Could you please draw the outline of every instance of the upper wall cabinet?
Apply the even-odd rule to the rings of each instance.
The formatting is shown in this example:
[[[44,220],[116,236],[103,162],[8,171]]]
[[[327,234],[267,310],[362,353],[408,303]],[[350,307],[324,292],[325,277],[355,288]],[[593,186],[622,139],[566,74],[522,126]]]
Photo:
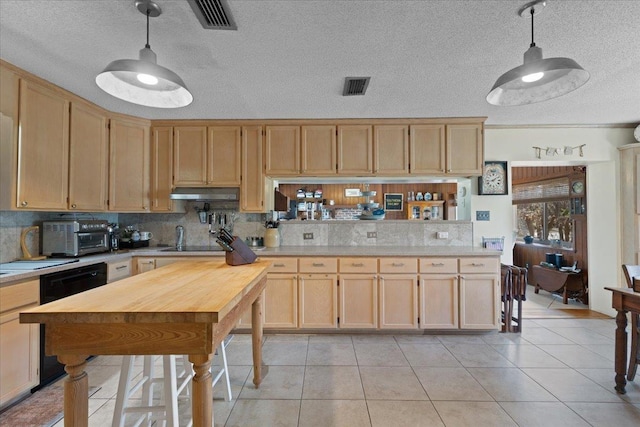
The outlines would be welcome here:
[[[108,174],[108,135],[107,118],[103,112],[87,104],[72,102],[70,116],[69,163],[69,192],[68,209],[83,211],[103,211],[107,209]]]
[[[373,174],[373,127],[369,125],[339,125],[337,128],[338,132],[337,139],[337,173],[340,175],[350,175],[357,176]]]
[[[110,153],[109,176],[109,210],[119,212],[150,212],[150,187],[149,183],[150,171],[150,129],[148,122],[115,118],[110,120]]]
[[[482,124],[473,123],[467,124],[449,124],[446,126],[447,142],[447,174],[454,175],[465,176],[482,175],[484,152]]]
[[[173,211],[174,203],[170,198],[170,194],[172,189],[173,171],[173,127],[153,127],[151,133],[151,184],[151,211],[162,212]]]
[[[0,210],[7,210],[16,209],[17,169],[17,148],[19,97],[19,78],[17,74],[0,64],[0,183]]]
[[[183,186],[240,186],[241,126],[175,126],[174,131],[173,166],[174,172],[173,185],[178,187]]]
[[[17,207],[24,209],[67,210],[69,145],[69,101],[56,92],[36,83],[20,80],[20,98],[19,121],[20,132],[18,148],[17,193]]]
[[[283,176],[298,175],[300,172],[300,126],[265,126],[265,172],[267,176]]]
[[[425,124],[423,125],[411,125],[410,130],[410,173],[418,175],[440,175],[446,173],[446,155],[445,124]]]
[[[262,130],[262,126],[242,126],[242,168],[240,194],[240,210],[243,212],[265,212],[265,177],[263,169],[263,159],[264,155],[263,151]]]
[[[374,147],[373,151],[374,163],[374,174],[379,175],[405,175],[409,173],[409,125],[381,125],[379,126],[374,126]]]
[[[301,173],[306,176],[329,176],[336,175],[337,171],[337,148],[336,144],[337,136],[336,126],[332,125],[303,125],[301,128]]]

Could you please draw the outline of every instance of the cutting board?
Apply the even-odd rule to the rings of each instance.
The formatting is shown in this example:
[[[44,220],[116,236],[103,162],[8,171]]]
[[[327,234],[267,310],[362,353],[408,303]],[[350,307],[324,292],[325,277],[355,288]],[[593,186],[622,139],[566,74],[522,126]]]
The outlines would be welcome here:
[[[50,260],[16,261],[8,263],[4,263],[0,264],[0,270],[35,270],[53,267],[76,262],[80,261],[77,259],[48,259]]]

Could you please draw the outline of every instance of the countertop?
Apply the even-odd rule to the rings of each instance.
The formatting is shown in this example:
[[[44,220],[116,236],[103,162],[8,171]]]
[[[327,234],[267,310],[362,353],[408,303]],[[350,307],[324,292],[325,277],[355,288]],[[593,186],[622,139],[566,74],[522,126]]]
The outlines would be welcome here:
[[[258,257],[279,256],[316,257],[320,256],[365,257],[396,256],[419,257],[498,257],[503,253],[497,250],[466,246],[379,246],[283,246],[276,248],[266,248],[254,249]],[[217,250],[213,251],[180,252],[176,251],[168,251],[166,247],[148,247],[144,248],[123,250],[79,257],[77,262],[44,269],[28,271],[17,271],[0,275],[0,286],[22,280],[37,278],[41,275],[62,271],[103,262],[109,263],[128,260],[134,257],[175,257],[210,256],[215,258],[224,256],[224,251]]]

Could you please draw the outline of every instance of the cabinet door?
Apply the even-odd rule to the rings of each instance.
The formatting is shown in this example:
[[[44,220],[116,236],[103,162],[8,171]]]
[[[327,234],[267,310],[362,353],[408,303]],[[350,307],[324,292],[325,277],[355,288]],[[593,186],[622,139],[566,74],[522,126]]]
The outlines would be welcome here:
[[[156,127],[152,129],[151,150],[151,211],[164,212],[173,210],[174,204],[170,198],[170,194],[172,189],[173,173],[173,127]]]
[[[0,183],[0,210],[12,210],[17,208],[16,196],[17,184],[18,135],[19,87],[20,81],[17,74],[0,64]]]
[[[299,274],[299,328],[337,328],[337,274]]]
[[[68,208],[72,210],[95,211],[106,211],[108,184],[108,140],[107,117],[98,110],[87,105],[75,102],[71,104],[70,123],[69,156],[69,197]]]
[[[150,170],[149,166],[150,162],[149,126],[145,123],[118,119],[111,119],[110,126],[110,155],[109,178],[109,210],[120,212],[148,212],[150,203],[149,184]]]
[[[261,126],[242,126],[242,165],[240,195],[241,200],[240,207],[241,212],[264,212],[265,208],[264,202],[265,192],[265,184],[263,170],[263,154],[262,131]]]
[[[484,274],[468,274],[460,276],[460,329],[498,329],[500,325],[500,280],[498,275]]]
[[[409,173],[409,126],[405,125],[383,125],[374,127],[374,173],[377,175],[404,175]]]
[[[484,159],[483,143],[482,124],[454,124],[446,126],[447,136],[447,173],[457,175],[482,175],[483,157]]]
[[[67,210],[69,145],[69,102],[57,93],[34,83],[20,80],[19,140],[17,202],[17,208],[34,209]]]
[[[424,329],[458,329],[459,325],[458,319],[459,315],[458,278],[456,274],[447,274],[445,275],[433,274],[421,275],[420,282],[420,327]]]
[[[208,185],[217,186],[239,186],[241,182],[241,126],[216,126],[208,128],[208,152],[207,181]]]
[[[131,276],[132,275],[131,260],[127,260],[123,261],[112,262],[107,264],[107,283],[111,283]]]
[[[301,126],[301,174],[309,176],[319,176],[336,175],[337,171],[336,142],[336,126],[330,125],[319,125],[315,126]]]
[[[338,174],[345,175],[368,175],[372,174],[373,168],[373,149],[372,126],[366,125],[346,125],[338,127],[337,154],[338,170]]]
[[[174,175],[172,183],[176,186],[205,186],[207,183],[207,130],[206,126],[181,126],[179,127],[174,127],[174,139],[173,168]]]
[[[379,293],[380,329],[414,329],[418,327],[418,305],[417,276],[414,274],[386,274],[379,277]]]
[[[38,368],[39,356],[39,334],[40,328],[38,324],[20,324],[19,319],[19,312],[27,309],[37,307],[39,300],[39,280],[28,281],[5,286],[0,289],[0,406],[4,406],[13,399],[27,392],[39,382]]]
[[[138,274],[144,273],[155,269],[156,267],[155,262],[155,258],[136,258],[135,261],[136,268],[135,273]]]
[[[368,328],[373,329],[378,327],[378,313],[377,274],[345,274],[340,276],[339,281],[339,327],[344,329],[349,328]]]
[[[267,283],[265,291],[263,308],[264,316],[264,327],[281,328],[297,328],[298,324],[298,281],[297,274],[293,273],[269,273],[267,277]]]
[[[300,172],[300,126],[266,126],[265,152],[266,168],[266,172],[267,176],[276,176],[298,175]]]
[[[418,175],[431,174],[440,175],[446,173],[446,152],[445,125],[433,124],[435,125],[412,125],[410,128],[410,173]]]

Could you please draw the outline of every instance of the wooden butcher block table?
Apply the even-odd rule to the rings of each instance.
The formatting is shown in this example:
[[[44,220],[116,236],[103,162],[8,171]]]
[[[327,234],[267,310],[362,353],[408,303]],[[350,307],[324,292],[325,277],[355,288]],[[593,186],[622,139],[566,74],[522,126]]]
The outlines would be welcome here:
[[[179,262],[31,309],[19,314],[21,323],[40,323],[48,325],[44,353],[57,356],[68,374],[64,387],[64,427],[86,427],[88,423],[88,378],[85,370],[88,355],[142,355],[187,354],[194,367],[192,402],[193,426],[213,426],[212,397],[212,379],[209,370],[214,351],[251,304],[253,321],[252,331],[254,374],[254,383],[257,388],[261,382],[262,294],[266,284],[266,274],[270,261],[257,261],[252,264],[231,267],[221,260]]]

